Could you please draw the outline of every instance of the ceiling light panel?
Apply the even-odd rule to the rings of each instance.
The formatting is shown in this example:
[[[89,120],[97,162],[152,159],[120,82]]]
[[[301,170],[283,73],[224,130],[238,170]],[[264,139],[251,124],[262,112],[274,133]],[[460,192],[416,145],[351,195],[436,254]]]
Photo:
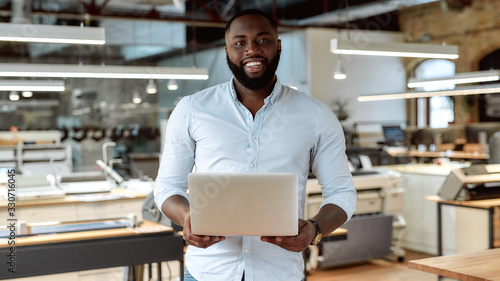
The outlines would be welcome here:
[[[101,45],[105,44],[105,32],[104,28],[98,27],[84,27],[70,26],[48,25],[25,24],[5,23],[0,23],[0,41],[25,42],[52,43],[75,44],[82,44]]]
[[[418,91],[401,93],[359,96],[357,100],[361,102],[372,101],[392,100],[397,99],[422,98],[437,96],[447,96],[470,95],[481,94],[500,93],[500,84],[496,83],[494,84],[490,84],[473,86],[465,87],[458,87],[454,89],[450,90],[430,91]]]
[[[52,64],[0,64],[0,77],[37,77],[80,78],[105,78],[128,79],[168,79],[201,80],[207,80],[209,76],[207,68],[179,67],[164,67],[142,66],[111,66],[89,65],[74,65]]]
[[[65,90],[65,82],[61,80],[57,81],[52,81],[30,80],[0,80],[0,91],[19,91],[42,92],[61,92]]]
[[[331,40],[330,47],[331,52],[335,54],[354,55],[382,56],[403,57],[433,58],[446,59],[456,59],[459,57],[458,52],[458,47],[456,46],[423,44],[424,43],[413,44],[415,43],[387,42],[374,42],[347,40],[343,40],[336,38]]]
[[[432,85],[453,84],[463,84],[472,83],[487,82],[496,81],[500,80],[500,70],[488,70],[486,71],[481,71],[465,73],[460,73],[455,75],[451,77],[447,77],[430,79],[422,79],[410,78],[407,85],[410,88],[423,87]]]

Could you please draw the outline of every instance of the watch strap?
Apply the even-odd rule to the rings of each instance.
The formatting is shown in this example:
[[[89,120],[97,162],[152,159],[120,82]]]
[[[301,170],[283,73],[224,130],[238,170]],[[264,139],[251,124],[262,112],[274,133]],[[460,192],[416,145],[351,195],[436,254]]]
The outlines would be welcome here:
[[[313,240],[310,244],[313,245],[317,245],[321,239],[322,237],[321,230],[318,223],[315,221],[310,219],[307,221],[310,221],[314,225],[316,229],[316,233]]]

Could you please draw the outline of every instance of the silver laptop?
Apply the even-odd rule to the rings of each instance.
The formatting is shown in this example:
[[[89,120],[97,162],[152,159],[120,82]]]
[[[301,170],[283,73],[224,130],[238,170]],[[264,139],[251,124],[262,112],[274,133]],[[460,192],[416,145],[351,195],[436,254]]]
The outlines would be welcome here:
[[[188,175],[188,187],[190,200],[191,228],[193,233],[199,235],[249,235],[272,236],[292,236],[298,234],[298,194],[297,190],[298,180],[296,174],[285,173],[192,173]]]

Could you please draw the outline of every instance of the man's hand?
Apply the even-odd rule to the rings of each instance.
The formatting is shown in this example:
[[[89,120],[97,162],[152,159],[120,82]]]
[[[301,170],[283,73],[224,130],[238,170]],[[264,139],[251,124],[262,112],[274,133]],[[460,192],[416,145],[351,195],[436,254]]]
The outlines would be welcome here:
[[[316,229],[314,225],[310,222],[300,219],[299,220],[299,231],[298,235],[294,236],[265,236],[261,237],[262,241],[271,243],[276,245],[287,250],[295,252],[300,252],[304,250],[308,247],[312,241],[316,233]]]
[[[206,248],[214,244],[225,240],[225,236],[214,236],[200,235],[196,235],[191,232],[191,226],[190,215],[188,214],[186,218],[185,222],[183,225],[183,232],[184,240],[190,245],[201,248]]]

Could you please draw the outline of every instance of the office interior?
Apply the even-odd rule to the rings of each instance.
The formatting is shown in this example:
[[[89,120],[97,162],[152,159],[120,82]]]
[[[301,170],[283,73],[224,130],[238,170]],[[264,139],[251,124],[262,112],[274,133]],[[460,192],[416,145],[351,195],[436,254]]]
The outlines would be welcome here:
[[[23,36],[35,32],[38,25],[104,29],[106,42],[102,45],[74,43],[20,42],[7,38],[0,42],[0,181],[2,192],[0,210],[2,265],[0,279],[39,280],[181,280],[183,264],[183,243],[178,227],[162,216],[155,207],[152,196],[169,115],[182,97],[228,80],[232,75],[226,64],[224,49],[224,25],[236,11],[247,8],[259,8],[277,19],[283,48],[277,74],[280,82],[314,97],[328,105],[341,122],[358,198],[355,215],[339,232],[323,238],[319,247],[310,247],[305,255],[308,280],[334,280],[339,272],[373,260],[382,260],[404,267],[401,280],[437,280],[439,275],[407,267],[409,253],[431,257],[471,254],[500,247],[500,83],[500,2],[493,0],[328,0],[311,2],[302,0],[224,1],[165,0],[151,1],[68,1],[0,0],[0,24],[26,24]],[[171,74],[190,73],[195,69],[207,74],[209,78],[103,78],[88,76],[33,77],[34,68],[50,71],[58,65],[66,65],[68,74],[82,66],[113,67],[128,66],[152,75],[159,66]],[[355,50],[380,43],[379,48],[413,48],[418,51],[431,44],[437,51],[456,47],[458,58],[439,58],[344,54],[333,53],[332,41],[350,43]],[[307,184],[306,216],[314,215],[322,201],[318,182],[312,175]],[[65,89],[42,91],[3,87],[25,81],[62,84]],[[452,82],[453,77],[477,78],[486,73],[495,75],[488,80]],[[410,81],[430,81],[434,84],[410,88]],[[0,25],[0,32],[11,37],[14,30]],[[58,260],[57,267],[44,262],[44,257]],[[18,268],[17,273],[8,272],[10,260]],[[9,242],[15,237],[18,249],[12,251]],[[22,70],[15,78],[11,73],[19,66]],[[354,274],[342,280],[361,280]],[[345,74],[344,79],[335,79],[333,74]],[[98,259],[93,251],[104,251]],[[15,181],[15,192],[8,192]]]

